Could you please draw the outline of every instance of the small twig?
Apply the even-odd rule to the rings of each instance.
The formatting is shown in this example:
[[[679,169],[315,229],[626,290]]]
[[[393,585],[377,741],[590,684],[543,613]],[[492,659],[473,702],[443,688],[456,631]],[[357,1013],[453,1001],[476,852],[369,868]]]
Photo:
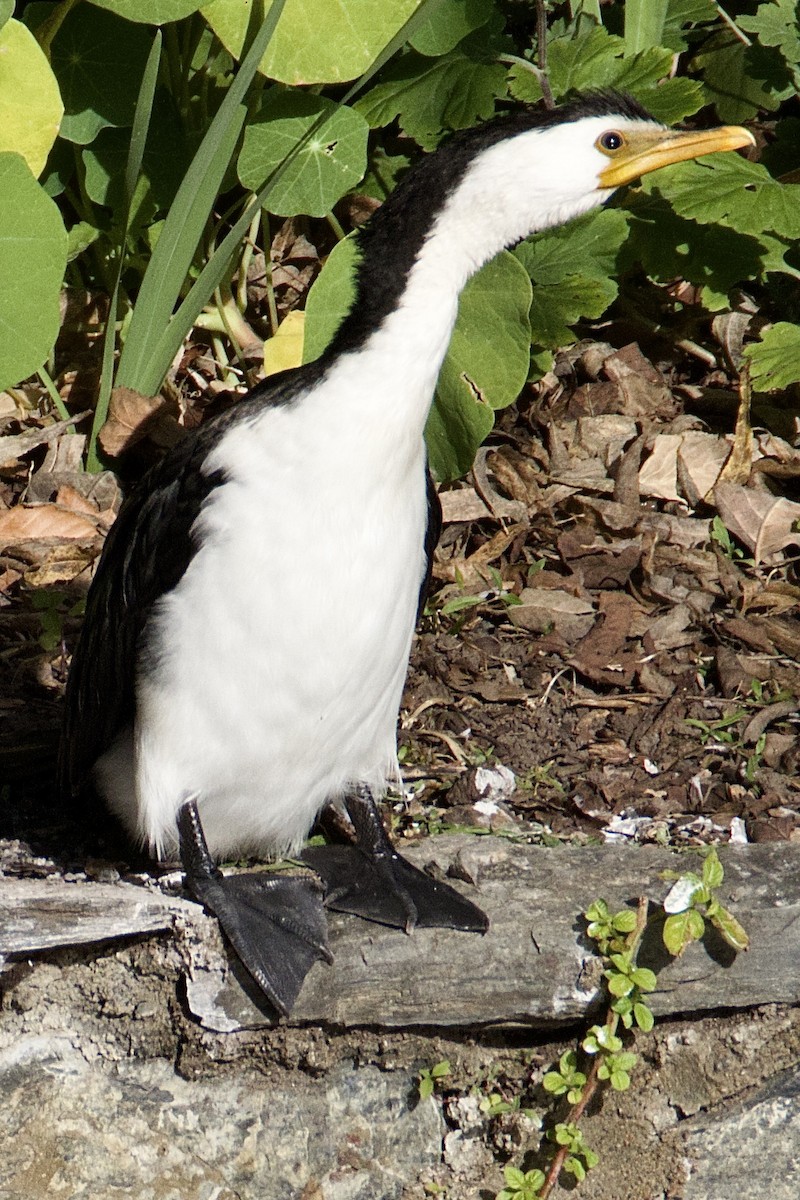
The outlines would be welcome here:
[[[718,13],[723,20],[731,29],[737,38],[746,46],[751,46],[752,42],[742,30],[738,27],[733,19],[725,11],[719,3],[715,3],[715,7]]]
[[[541,73],[540,80],[545,107],[552,110],[555,106],[555,102],[547,75],[547,24],[545,0],[536,0],[537,34],[537,52],[538,66]]]

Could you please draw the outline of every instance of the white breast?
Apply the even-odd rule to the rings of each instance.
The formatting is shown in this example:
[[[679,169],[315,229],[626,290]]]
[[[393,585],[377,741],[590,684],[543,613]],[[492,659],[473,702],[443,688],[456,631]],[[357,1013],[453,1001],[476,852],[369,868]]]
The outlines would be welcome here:
[[[175,813],[188,795],[197,794],[208,844],[215,855],[297,849],[321,807],[358,781],[381,789],[397,775],[395,730],[423,573],[426,512],[424,449],[419,433],[376,450],[374,419],[360,427],[329,398],[323,403],[272,409],[224,434],[208,465],[224,469],[228,481],[214,491],[199,520],[200,547],[179,585],[160,601],[150,629],[150,649],[137,685],[137,724],[133,746],[128,732],[100,762],[96,776],[111,805],[130,829],[159,854],[175,846]]]

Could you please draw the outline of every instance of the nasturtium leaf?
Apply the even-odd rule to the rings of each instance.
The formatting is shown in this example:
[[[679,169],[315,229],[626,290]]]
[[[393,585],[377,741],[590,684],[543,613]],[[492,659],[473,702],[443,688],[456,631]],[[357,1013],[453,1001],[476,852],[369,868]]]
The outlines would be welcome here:
[[[496,97],[505,89],[506,69],[501,64],[481,61],[457,50],[438,59],[428,59],[412,51],[398,59],[383,72],[380,82],[354,105],[372,127],[385,126],[398,117],[403,131],[427,149],[434,148],[443,130],[460,130],[494,115]]]
[[[800,380],[800,325],[783,321],[775,324],[764,331],[759,342],[748,346],[744,352],[750,364],[750,378],[755,391],[774,391],[784,389]]]
[[[252,191],[257,191],[286,156],[320,119],[324,118],[274,184],[268,199],[269,211],[286,217],[301,214],[324,216],[342,196],[363,178],[366,167],[369,126],[360,114],[329,99],[296,90],[275,88],[265,96],[257,115],[247,126],[237,168],[240,181]]]
[[[106,126],[127,126],[131,125],[141,79],[152,43],[152,32],[146,28],[89,5],[79,5],[68,14],[53,41],[51,62],[60,86],[65,108],[61,129],[61,136],[79,144],[87,144]]]
[[[740,232],[757,235],[764,229],[789,238],[800,238],[800,185],[781,184],[770,175],[764,167],[734,154],[719,154],[665,168],[643,179],[642,186],[644,193],[656,192],[668,199],[678,214],[704,224],[723,222]]]
[[[129,21],[155,25],[161,25],[183,19],[202,8],[201,0],[90,0],[95,6],[112,12]]]
[[[336,83],[354,79],[366,70],[419,6],[420,0],[288,0],[260,67],[261,72],[271,78],[288,84]],[[252,6],[249,0],[213,0],[201,12],[227,50],[238,59],[250,25]],[[271,5],[264,0],[264,16]]]
[[[274,335],[266,340],[263,347],[264,376],[267,377],[292,368],[298,367],[303,361],[305,312],[294,310],[287,314]]]
[[[485,266],[468,282],[460,298],[458,316],[449,350],[440,373],[434,402],[426,428],[430,466],[439,481],[454,479],[469,470],[477,450],[492,428],[494,420],[493,412],[514,402],[524,387],[529,367],[530,333],[528,318],[531,290],[527,273],[510,253],[504,252]]]
[[[180,119],[171,96],[164,88],[157,88],[143,159],[141,175],[134,198],[132,224],[136,224],[136,214],[148,196],[150,209],[166,209],[172,201],[188,167],[190,155]],[[124,176],[130,142],[130,131],[106,127],[82,153],[85,169],[86,192],[94,203],[109,207],[121,215],[124,207]]]
[[[431,9],[430,15],[426,18],[410,40],[410,44],[423,55],[433,57],[449,53],[466,35],[487,24],[495,10],[493,3],[482,0],[440,0]]]
[[[3,152],[0,156],[0,242],[0,390],[18,383],[42,365],[52,349],[59,328],[59,295],[67,256],[67,235],[57,208],[38,183],[23,159],[15,153]]]
[[[315,361],[326,348],[352,305],[355,295],[355,270],[357,255],[355,235],[350,235],[336,245],[328,257],[323,269],[311,288],[306,301],[303,362]]]
[[[62,194],[75,172],[75,157],[72,144],[59,137],[52,147],[43,171],[40,177],[40,183],[49,196],[54,197]]]
[[[67,262],[71,262],[78,258],[101,234],[101,230],[85,221],[79,221],[68,230]]]
[[[39,176],[44,169],[48,154],[58,134],[63,108],[57,80],[45,56],[33,35],[21,22],[11,19],[5,23],[0,31],[0,152],[14,151],[24,158],[34,175]]]

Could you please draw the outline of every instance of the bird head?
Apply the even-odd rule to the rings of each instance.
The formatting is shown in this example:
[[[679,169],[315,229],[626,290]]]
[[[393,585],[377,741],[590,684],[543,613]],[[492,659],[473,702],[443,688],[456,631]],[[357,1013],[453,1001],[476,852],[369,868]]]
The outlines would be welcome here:
[[[450,228],[462,246],[472,243],[482,258],[539,230],[558,225],[602,204],[617,188],[663,166],[725,150],[732,150],[754,144],[752,133],[742,127],[728,126],[706,130],[673,130],[659,122],[630,97],[614,92],[594,93],[548,112],[520,112],[457,136],[432,158],[431,176],[439,158],[439,171],[450,167],[458,176],[443,204],[436,225]]]

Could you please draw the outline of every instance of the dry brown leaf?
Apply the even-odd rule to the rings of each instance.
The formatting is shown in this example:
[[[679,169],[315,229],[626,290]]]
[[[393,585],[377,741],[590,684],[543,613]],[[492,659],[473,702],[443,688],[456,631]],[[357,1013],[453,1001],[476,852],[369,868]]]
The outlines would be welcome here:
[[[629,597],[620,593],[607,592],[600,595],[599,604],[602,617],[574,649],[570,664],[594,682],[610,684],[629,685],[637,668],[640,654],[626,648],[632,622],[638,610],[636,603]]]
[[[548,588],[534,587],[523,589],[520,595],[520,604],[511,606],[508,610],[508,618],[515,627],[541,633],[554,630],[569,643],[585,636],[594,624],[596,614],[592,604],[563,590]]]
[[[748,376],[746,372],[740,377],[739,399],[733,445],[730,455],[720,475],[720,482],[745,483],[750,477],[753,461],[753,439],[750,416],[751,404],[751,391]]]
[[[606,375],[621,387],[623,404],[617,410],[631,417],[649,417],[668,419],[675,415],[676,405],[663,377],[642,353],[636,343],[631,343],[605,359],[603,365]]]
[[[677,459],[683,436],[672,434],[657,434],[653,440],[651,453],[640,468],[638,474],[640,494],[669,501],[678,501],[680,498],[677,487]]]
[[[695,639],[696,631],[690,630],[695,616],[686,604],[680,603],[671,608],[666,614],[651,621],[643,639],[644,647],[648,654],[689,644]]]
[[[27,506],[19,504],[0,515],[0,546],[4,547],[22,541],[48,539],[86,539],[95,537],[97,532],[97,521],[84,515],[64,509],[54,504]]]
[[[467,558],[455,558],[443,563],[438,561],[434,566],[434,577],[449,582],[455,582],[459,574],[462,587],[473,588],[487,583],[487,567],[501,555],[519,533],[526,529],[523,525],[517,524],[501,530],[475,552]]]
[[[147,397],[130,388],[118,387],[112,390],[108,416],[98,435],[99,442],[104,453],[111,457],[116,457],[125,449],[131,447],[146,434],[148,424],[158,410],[165,406],[165,401],[161,396]]]
[[[0,465],[4,466],[9,465],[21,456],[43,444],[54,441],[63,435],[74,423],[89,415],[88,411],[79,414],[70,420],[60,421],[51,425],[29,429],[20,434],[6,437],[0,437]]]
[[[36,565],[25,572],[24,577],[27,586],[33,588],[42,588],[71,581],[84,572],[92,563],[99,553],[100,548],[99,544],[94,545],[78,544],[74,542],[60,542],[59,544],[49,547],[42,558]]]
[[[727,440],[716,435],[692,429],[682,435],[677,457],[677,472],[680,488],[689,505],[694,508],[711,493],[731,452],[731,445]]]
[[[753,553],[756,564],[778,560],[786,546],[791,543],[800,543],[800,531],[795,528],[800,520],[800,504],[768,493],[721,480],[714,490],[714,498],[719,515],[726,528],[743,542]]]
[[[440,493],[439,497],[442,508],[442,518],[444,524],[470,522],[482,519],[492,515],[473,487],[463,487]]]

